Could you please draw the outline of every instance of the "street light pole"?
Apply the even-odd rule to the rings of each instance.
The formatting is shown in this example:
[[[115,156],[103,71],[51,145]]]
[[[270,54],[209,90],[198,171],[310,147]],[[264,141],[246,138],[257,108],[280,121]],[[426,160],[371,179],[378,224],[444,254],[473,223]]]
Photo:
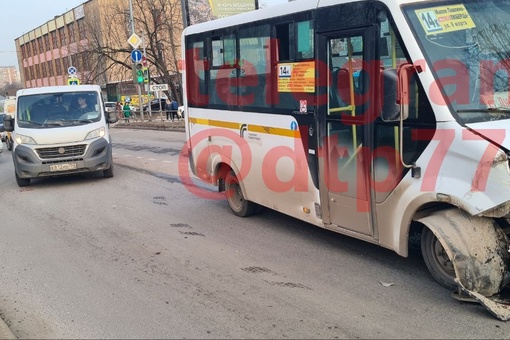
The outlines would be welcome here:
[[[138,82],[137,87],[137,92],[139,100],[139,103],[140,117],[142,123],[144,121],[143,112],[143,106],[141,90],[141,86]],[[131,23],[131,33],[135,35],[135,27],[134,22],[133,11],[132,0],[129,0],[130,19]]]
[[[129,0],[130,19],[131,29],[131,33],[134,34],[135,32],[134,26],[133,9],[132,4],[132,0]]]

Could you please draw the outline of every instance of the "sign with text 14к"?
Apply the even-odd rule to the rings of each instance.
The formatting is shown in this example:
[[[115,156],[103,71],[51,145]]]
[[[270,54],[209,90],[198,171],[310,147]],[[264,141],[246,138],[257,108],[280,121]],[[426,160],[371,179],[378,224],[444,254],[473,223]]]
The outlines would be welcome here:
[[[164,91],[168,90],[168,84],[152,84],[154,85],[150,85],[150,91],[154,92],[159,91]]]

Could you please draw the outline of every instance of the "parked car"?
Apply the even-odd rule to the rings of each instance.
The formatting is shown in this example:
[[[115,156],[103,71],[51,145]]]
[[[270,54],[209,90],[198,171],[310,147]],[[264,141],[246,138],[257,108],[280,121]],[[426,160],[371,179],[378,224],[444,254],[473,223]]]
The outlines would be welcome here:
[[[179,118],[184,118],[185,113],[184,112],[184,106],[179,106],[178,109],[177,113]]]
[[[143,106],[143,111],[145,112],[149,111],[148,110],[150,104],[151,110],[151,111],[155,112],[156,111],[160,111],[160,107],[162,111],[166,110],[166,98],[159,98],[157,99],[153,99],[150,103]],[[160,101],[161,103],[161,107],[160,105]]]
[[[6,136],[7,134],[4,129],[3,120],[6,114],[2,113],[0,113],[0,136],[1,142],[6,142]],[[3,144],[2,146],[2,151],[3,149]]]
[[[106,112],[116,112],[116,102],[106,102],[104,103]]]

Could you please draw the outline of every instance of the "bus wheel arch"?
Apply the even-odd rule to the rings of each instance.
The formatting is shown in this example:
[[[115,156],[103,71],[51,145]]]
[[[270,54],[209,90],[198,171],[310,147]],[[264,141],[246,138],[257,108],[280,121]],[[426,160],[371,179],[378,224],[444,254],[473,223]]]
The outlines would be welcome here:
[[[423,225],[421,245],[425,262],[432,275],[439,283],[448,288],[457,287],[450,281],[455,278],[467,289],[486,296],[491,296],[499,292],[510,281],[509,266],[510,255],[508,250],[509,242],[506,235],[493,219],[469,215],[466,211],[456,208],[450,208],[433,212],[416,220]],[[448,257],[453,267],[455,277],[448,277],[448,265],[445,261],[444,255]]]

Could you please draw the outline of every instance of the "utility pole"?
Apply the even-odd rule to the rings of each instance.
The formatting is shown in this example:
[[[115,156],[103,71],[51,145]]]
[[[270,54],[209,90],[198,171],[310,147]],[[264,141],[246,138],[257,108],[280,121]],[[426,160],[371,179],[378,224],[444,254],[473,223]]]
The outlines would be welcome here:
[[[182,15],[183,29],[190,25],[190,21],[189,10],[188,0],[181,0],[181,7]]]
[[[137,92],[139,100],[139,109],[141,122],[145,121],[144,120],[143,113],[143,104],[141,90],[141,84],[137,83]],[[132,0],[129,0],[130,19],[131,25],[131,33],[135,35],[135,29],[133,11]]]

